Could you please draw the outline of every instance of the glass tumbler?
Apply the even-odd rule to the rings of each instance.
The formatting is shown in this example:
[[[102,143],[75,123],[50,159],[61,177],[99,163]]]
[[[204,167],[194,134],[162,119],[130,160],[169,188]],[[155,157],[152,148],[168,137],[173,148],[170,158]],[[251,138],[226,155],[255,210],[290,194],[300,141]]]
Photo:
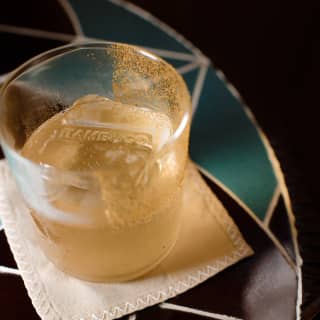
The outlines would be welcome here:
[[[144,49],[124,44],[104,42],[67,45],[44,53],[28,61],[13,72],[1,89],[0,100],[1,143],[8,163],[28,210],[27,214],[32,218],[33,232],[42,251],[58,268],[74,276],[91,281],[124,281],[138,277],[156,266],[170,251],[177,239],[181,217],[182,189],[187,159],[190,122],[190,97],[184,81],[171,65]]]

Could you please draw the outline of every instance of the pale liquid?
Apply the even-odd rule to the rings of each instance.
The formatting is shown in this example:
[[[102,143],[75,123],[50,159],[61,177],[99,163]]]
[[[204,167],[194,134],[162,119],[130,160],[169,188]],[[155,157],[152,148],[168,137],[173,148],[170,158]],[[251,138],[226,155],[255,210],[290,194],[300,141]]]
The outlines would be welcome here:
[[[172,127],[169,117],[162,113],[148,109],[118,103],[99,96],[89,95],[76,101],[67,111],[58,114],[46,121],[32,133],[22,149],[22,154],[35,162],[49,164],[64,171],[49,174],[46,183],[48,201],[56,209],[73,214],[74,222],[62,221],[49,211],[32,213],[40,234],[40,243],[46,255],[60,268],[67,272],[84,279],[96,281],[132,279],[146,272],[158,263],[169,251],[176,241],[180,218],[181,187],[186,159],[186,146],[178,144],[168,147],[164,146],[172,133]]]

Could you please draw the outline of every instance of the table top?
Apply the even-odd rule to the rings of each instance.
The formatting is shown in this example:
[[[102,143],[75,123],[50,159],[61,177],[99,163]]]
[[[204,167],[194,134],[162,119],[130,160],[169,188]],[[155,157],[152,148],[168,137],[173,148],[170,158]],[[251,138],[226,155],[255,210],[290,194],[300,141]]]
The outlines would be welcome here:
[[[296,307],[303,293],[303,317],[310,320],[318,310],[316,285],[302,288],[302,280],[300,276],[299,257],[301,253],[295,234],[296,228],[291,220],[296,208],[292,212],[292,195],[296,196],[292,187],[296,181],[289,183],[289,199],[287,186],[283,180],[283,172],[279,170],[277,156],[285,163],[285,170],[289,167],[287,154],[283,156],[282,146],[277,145],[278,141],[283,142],[277,135],[280,131],[269,129],[276,123],[274,109],[264,104],[250,104],[251,110],[244,104],[243,99],[221,70],[213,66],[211,60],[218,61],[223,70],[227,71],[243,91],[250,97],[250,79],[242,83],[239,74],[241,67],[236,65],[233,74],[231,52],[223,59],[223,51],[232,48],[230,42],[238,44],[235,61],[244,56],[242,45],[236,37],[231,37],[231,32],[219,16],[219,31],[214,31],[218,22],[211,21],[204,7],[194,7],[191,1],[185,1],[184,8],[185,18],[178,15],[181,4],[165,2],[158,6],[159,2],[135,1],[183,31],[195,43],[202,44],[201,49],[203,53],[173,30],[134,5],[121,1],[92,0],[89,7],[85,1],[48,0],[44,8],[41,1],[32,0],[27,3],[19,3],[20,11],[16,10],[16,1],[8,2],[0,14],[0,36],[5,47],[0,65],[0,74],[5,74],[30,57],[51,48],[84,38],[126,42],[146,47],[171,63],[184,77],[192,94],[194,114],[191,136],[190,153],[210,186],[227,208],[248,242],[252,245],[256,253],[254,257],[245,260],[186,293],[168,301],[165,308],[156,306],[133,315],[128,319],[202,319],[204,315],[218,319],[234,317],[241,319],[270,319],[271,315],[280,319],[296,319]],[[29,319],[38,319],[28,298],[5,238],[4,231],[0,231],[0,265],[4,266],[0,275],[1,294],[0,299],[0,314],[4,313],[8,319],[20,319],[27,314]],[[312,267],[306,275],[316,274],[316,255],[311,252]],[[208,22],[196,18],[197,26],[190,27],[194,10]],[[270,143],[252,115],[252,110],[265,130],[272,138]],[[241,12],[246,16],[246,10],[240,8],[238,20],[232,22],[234,31]],[[296,175],[285,172],[286,182]],[[223,5],[218,9],[230,19]],[[257,84],[251,81],[251,90],[257,90]],[[182,306],[184,311],[175,311],[173,306]],[[41,10],[41,15],[33,15],[34,10]],[[285,112],[277,109],[277,115]],[[204,30],[214,30],[212,34]],[[273,118],[269,114],[273,109]],[[20,309],[14,308],[19,303]],[[249,71],[255,67],[254,62]]]

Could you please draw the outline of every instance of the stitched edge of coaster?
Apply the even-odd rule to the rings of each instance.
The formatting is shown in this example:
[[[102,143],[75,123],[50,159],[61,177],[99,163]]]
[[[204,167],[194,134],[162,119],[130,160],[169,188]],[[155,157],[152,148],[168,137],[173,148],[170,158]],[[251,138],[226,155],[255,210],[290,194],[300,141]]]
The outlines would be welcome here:
[[[193,167],[191,171],[192,176],[198,187],[199,192],[206,194],[206,204],[211,207],[213,211],[217,213],[215,217],[217,221],[223,228],[226,232],[234,246],[234,249],[230,255],[224,256],[219,259],[216,259],[211,263],[188,275],[183,279],[179,280],[175,283],[167,288],[159,290],[155,293],[150,293],[146,295],[135,298],[135,301],[121,303],[116,306],[102,312],[100,316],[94,314],[91,316],[91,320],[109,320],[121,317],[155,304],[160,303],[168,299],[176,296],[192,288],[239,261],[244,258],[253,254],[254,252],[250,246],[244,240],[239,229],[228,214],[223,213],[221,209],[223,206],[200,176],[195,173],[199,172],[191,161],[189,165]],[[219,210],[214,210],[216,204],[220,206]]]
[[[0,213],[4,227],[5,232],[9,242],[12,251],[26,287],[29,296],[36,310],[41,318],[45,317],[49,320],[60,320],[61,317],[49,301],[48,297],[44,294],[46,291],[44,286],[37,272],[29,262],[30,254],[28,253],[28,249],[24,244],[21,238],[17,237],[15,222],[10,212],[15,211],[15,209],[8,200],[6,196],[6,191],[3,183],[0,183]],[[0,173],[1,175],[7,183],[12,179],[9,175],[9,171],[4,160],[0,160]]]
[[[100,316],[96,314],[91,314],[91,320],[109,320],[121,317],[125,315],[164,301],[188,290],[206,280],[226,268],[234,264],[240,260],[253,254],[253,251],[243,238],[238,228],[229,215],[224,213],[220,210],[216,210],[217,214],[214,216],[226,232],[234,246],[234,249],[230,255],[224,256],[188,275],[183,279],[177,281],[167,288],[135,298],[134,301],[126,301],[108,309],[99,312]],[[29,296],[36,310],[41,317],[47,320],[59,320],[64,319],[54,307],[47,296],[45,287],[40,277],[29,261],[30,257],[25,246],[16,235],[16,229],[14,220],[10,211],[16,211],[6,197],[6,192],[3,184],[0,183],[0,214],[2,217],[4,228],[19,269],[20,270]],[[212,193],[207,192],[209,188],[203,180],[195,172],[196,168],[193,167],[192,174],[198,186],[200,192],[205,192],[207,205],[212,208],[215,202],[222,206]],[[0,172],[9,182],[11,178],[5,161],[0,160]],[[83,317],[78,320],[84,320]]]
[[[243,250],[242,254],[238,251],[234,250],[232,254],[216,260],[215,262],[202,268],[194,273],[187,276],[185,280],[179,280],[173,285],[163,290],[159,290],[155,293],[152,293],[136,298],[134,302],[125,302],[102,312],[101,317],[94,314],[91,317],[92,320],[109,320],[119,318],[123,316],[145,308],[162,302],[170,298],[172,298],[194,287],[242,259],[252,254],[252,251],[248,250]]]

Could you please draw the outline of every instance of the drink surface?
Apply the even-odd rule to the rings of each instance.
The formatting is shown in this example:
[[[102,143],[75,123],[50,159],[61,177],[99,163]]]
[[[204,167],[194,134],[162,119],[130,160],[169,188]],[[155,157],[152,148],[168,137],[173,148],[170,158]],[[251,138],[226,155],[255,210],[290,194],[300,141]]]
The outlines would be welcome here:
[[[42,124],[30,135],[21,152],[23,156],[37,163],[49,165],[47,178],[45,183],[47,192],[46,197],[52,206],[64,212],[72,213],[76,222],[77,217],[86,217],[89,224],[83,225],[66,223],[57,219],[49,212],[33,212],[33,218],[41,234],[41,242],[45,252],[58,266],[70,273],[89,280],[120,279],[130,278],[141,273],[159,260],[172,246],[177,236],[179,220],[180,194],[185,161],[185,157],[181,155],[179,143],[170,147],[166,145],[173,131],[169,116],[153,109],[119,103],[97,95],[88,95],[79,99],[68,109],[57,114]]]

